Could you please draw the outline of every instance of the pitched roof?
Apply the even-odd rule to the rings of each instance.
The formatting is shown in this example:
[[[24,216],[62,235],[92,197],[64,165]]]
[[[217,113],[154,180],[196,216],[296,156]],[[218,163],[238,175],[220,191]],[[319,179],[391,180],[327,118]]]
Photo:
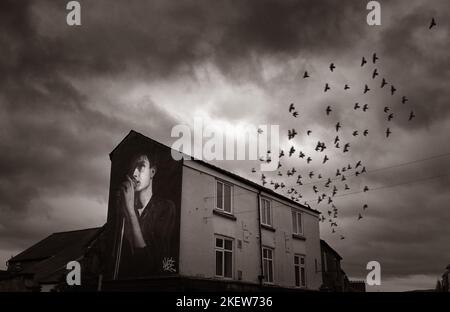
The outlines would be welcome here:
[[[293,200],[283,195],[261,185],[224,169],[211,164],[202,160],[197,159],[189,155],[181,153],[186,156],[193,161],[194,161],[212,169],[230,177],[257,189],[265,192],[273,196],[286,201],[290,203],[303,209],[307,210],[316,214],[320,214],[320,212]],[[140,136],[145,139],[153,142],[166,148],[172,149],[171,147],[154,140],[138,132],[131,130],[125,137],[113,150],[109,155],[109,156],[112,161],[113,154],[118,150],[120,146],[123,146],[128,139],[134,136]]]
[[[340,260],[342,260],[343,259],[335,249],[334,249],[325,241],[321,239],[321,241],[320,239],[321,247],[324,247],[328,249]]]
[[[101,231],[102,228],[92,228],[88,229],[55,233],[27,249],[15,257],[9,260],[11,262],[39,260],[36,264],[34,264],[20,272],[20,274],[32,274],[35,280],[44,283],[58,282],[62,275],[66,274],[66,266],[69,261],[78,260],[84,256],[86,249]]]
[[[99,228],[92,228],[88,229],[54,233],[44,239],[33,245],[14,257],[7,262],[20,262],[36,260],[43,260],[53,256],[65,249],[69,248],[80,242],[85,242],[89,240],[98,232]]]

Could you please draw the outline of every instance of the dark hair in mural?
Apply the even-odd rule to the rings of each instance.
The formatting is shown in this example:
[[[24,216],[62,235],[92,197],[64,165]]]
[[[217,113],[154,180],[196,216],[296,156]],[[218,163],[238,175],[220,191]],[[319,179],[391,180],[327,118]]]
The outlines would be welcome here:
[[[114,279],[124,279],[171,274],[178,273],[181,193],[182,161],[176,161],[172,158],[170,148],[132,131],[112,154],[112,162],[110,196],[108,215],[108,225],[110,229],[112,261],[109,266],[110,276]]]

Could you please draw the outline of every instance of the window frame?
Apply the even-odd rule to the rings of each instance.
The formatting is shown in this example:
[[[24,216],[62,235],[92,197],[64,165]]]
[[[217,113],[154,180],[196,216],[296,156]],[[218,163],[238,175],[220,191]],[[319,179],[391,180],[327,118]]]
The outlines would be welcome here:
[[[216,278],[226,279],[230,279],[230,280],[234,279],[234,239],[232,238],[219,235],[215,235],[214,238],[214,243],[215,265],[215,272],[214,274]],[[225,253],[231,253],[231,276],[225,276],[226,261],[225,254]],[[217,275],[217,252],[221,252],[222,253],[221,258],[222,256],[221,263],[221,275]],[[225,242],[230,240],[231,244],[231,250],[229,249],[225,249]],[[217,239],[222,240],[222,247],[217,246]]]
[[[273,228],[273,215],[272,202],[269,198],[263,197],[261,197],[260,200],[260,215],[261,225],[262,225]],[[265,222],[264,223],[264,219],[267,221],[267,212],[265,204],[262,204],[265,202],[269,204],[269,222]]]
[[[294,254],[294,283],[295,287],[300,288],[307,288],[307,281],[306,260],[306,255],[302,254]],[[304,282],[302,285],[302,268],[304,272]],[[297,284],[297,282],[296,275],[298,269],[298,280],[299,284]],[[303,260],[303,265],[301,262],[302,258]],[[296,263],[297,258],[298,259],[298,263]]]
[[[291,211],[292,225],[292,230],[293,234],[301,236],[304,236],[304,231],[303,212],[296,209],[292,209]],[[299,230],[298,217],[300,214],[300,224],[301,232],[297,231]],[[294,213],[295,215],[295,220],[294,217]],[[294,224],[295,221],[295,226]]]
[[[267,284],[273,285],[275,280],[274,259],[275,249],[271,247],[265,246],[263,246],[262,249],[262,254],[263,269],[264,283]],[[265,261],[269,262],[270,260],[271,267],[272,278],[270,281],[269,278],[270,276],[266,270]],[[271,255],[271,258],[269,259],[270,258],[264,256],[264,250],[270,251]]]
[[[234,190],[233,188],[233,184],[224,181],[219,179],[216,179],[215,188],[215,198],[214,209],[221,212],[232,215],[233,213],[233,194]],[[225,186],[229,186],[230,188],[230,211],[225,210]],[[218,186],[219,182],[222,186],[222,198],[221,205],[222,203],[222,208],[218,207]]]

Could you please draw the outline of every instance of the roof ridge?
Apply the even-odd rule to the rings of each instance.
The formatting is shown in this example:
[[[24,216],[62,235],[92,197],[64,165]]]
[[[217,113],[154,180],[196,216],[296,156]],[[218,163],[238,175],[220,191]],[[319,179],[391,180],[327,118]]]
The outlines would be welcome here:
[[[83,229],[75,230],[63,231],[59,232],[55,232],[49,235],[49,236],[57,234],[63,234],[77,232],[92,230],[100,229],[104,226],[100,226],[98,227],[94,227]]]

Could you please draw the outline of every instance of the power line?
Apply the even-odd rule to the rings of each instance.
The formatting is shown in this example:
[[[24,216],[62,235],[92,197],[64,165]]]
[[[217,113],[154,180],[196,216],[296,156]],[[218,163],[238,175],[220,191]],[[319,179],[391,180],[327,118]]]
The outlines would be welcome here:
[[[382,167],[370,170],[366,170],[366,174],[390,169],[404,166],[429,160],[434,159],[450,156],[450,152],[448,153],[430,156],[426,158],[420,159],[398,164],[385,167]],[[310,182],[304,183],[300,186],[304,186],[313,184],[317,184],[322,182],[324,181],[318,180]],[[349,175],[345,175],[347,179],[356,175],[356,173],[353,173]],[[329,180],[334,181],[341,179],[342,178],[336,177],[333,178]],[[296,183],[293,183],[287,186],[291,187],[295,185],[297,187]]]
[[[367,191],[365,192],[375,191],[377,190],[391,188],[403,185],[411,184],[424,181],[443,177],[448,176],[450,175],[450,172],[446,172],[448,173],[438,175],[410,181],[407,181],[395,184],[382,186],[373,188],[371,188]],[[362,193],[365,191],[356,191],[358,192],[354,192],[333,196],[336,197],[343,197],[356,194]],[[310,201],[309,199],[305,201]],[[313,200],[315,199],[310,199]]]
[[[375,172],[379,171],[386,170],[411,164],[444,157],[450,156],[450,153],[442,153],[444,154],[435,155],[424,158],[389,166],[377,168],[372,170],[367,170],[366,174],[367,173]],[[404,182],[397,184],[385,186],[374,188],[369,189],[369,191],[377,190],[382,189],[394,187],[406,184],[409,184],[419,182],[425,180],[433,179],[449,175],[449,173],[441,175],[434,176],[422,179]],[[340,197],[352,195],[357,194],[364,192],[365,191],[359,191],[357,192],[348,193],[334,196],[332,197]],[[243,193],[233,193],[233,197],[244,195],[250,195],[252,194],[247,192]],[[204,200],[218,198],[216,195],[203,197]],[[302,186],[308,185],[316,183],[323,182],[324,181],[318,181],[305,183]],[[284,196],[288,199],[292,200],[290,196],[285,194],[279,194]],[[334,178],[330,181],[336,181],[342,178]],[[301,201],[306,202],[316,199],[308,199]],[[350,177],[355,176],[355,172],[354,174],[347,176]],[[285,186],[289,188],[289,185]],[[272,191],[269,187],[268,189]]]

